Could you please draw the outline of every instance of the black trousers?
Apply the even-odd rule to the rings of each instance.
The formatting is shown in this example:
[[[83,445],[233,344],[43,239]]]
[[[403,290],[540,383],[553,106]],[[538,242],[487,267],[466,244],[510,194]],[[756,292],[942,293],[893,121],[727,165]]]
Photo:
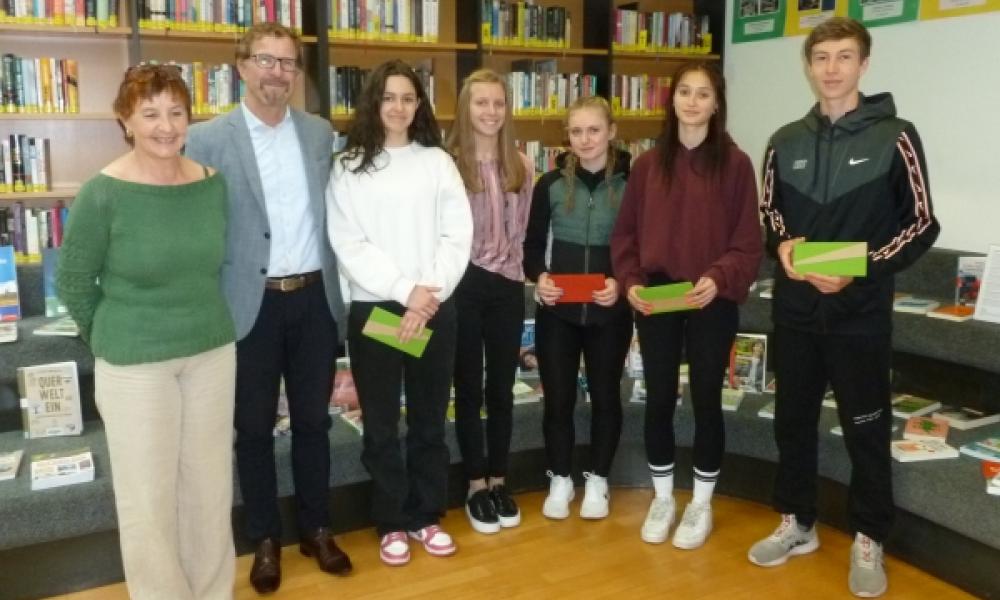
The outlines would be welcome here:
[[[724,446],[724,423],[721,406],[721,388],[732,345],[738,326],[738,310],[736,304],[725,299],[718,298],[701,310],[660,313],[645,317],[639,314],[636,320],[647,392],[644,423],[647,458],[650,464],[660,466],[671,464],[675,459],[675,438],[673,424],[682,354],[685,349],[689,368],[690,390],[695,419],[695,432],[693,450],[693,465],[701,471],[714,472],[720,470]]]
[[[280,382],[284,377],[292,431],[292,464],[298,524],[301,535],[329,524],[330,447],[328,433],[331,423],[328,410],[338,343],[337,326],[330,312],[322,282],[318,281],[293,292],[265,290],[260,312],[250,333],[237,343],[237,375],[235,415],[237,468],[244,505],[246,536],[256,542],[268,537],[280,538],[281,528],[278,508],[273,436]]]
[[[591,470],[599,476],[608,477],[619,441],[622,424],[621,378],[632,332],[632,320],[625,311],[603,325],[579,325],[565,320],[539,306],[536,316],[536,349],[544,398],[543,432],[549,468],[557,475],[570,476],[572,451],[575,439],[573,414],[578,395],[578,375],[582,351],[591,399]]]
[[[365,336],[361,332],[373,308],[377,306],[401,316],[405,311],[404,307],[396,302],[352,302],[348,323],[348,345],[353,375],[362,412],[363,432],[362,462],[372,478],[372,514],[379,536],[394,531],[413,531],[438,522],[446,509],[449,454],[445,441],[446,412],[450,394],[450,377],[454,368],[456,317],[454,303],[450,300],[441,303],[436,315],[427,324],[433,333],[421,358],[416,358]],[[399,440],[400,396],[405,388],[406,417],[405,458]]]
[[[776,325],[774,335],[774,359],[776,379],[775,436],[779,452],[779,464],[774,495],[774,506],[779,512],[795,514],[800,523],[810,524],[816,521],[818,441],[817,431],[822,399],[827,383],[831,385],[837,400],[838,414],[852,468],[848,496],[849,525],[880,543],[889,534],[894,512],[891,472],[890,440],[892,420],[890,398],[891,334],[865,335],[843,335],[808,333]]]
[[[454,295],[457,312],[457,336],[454,371],[456,434],[463,460],[466,477],[470,480],[506,476],[512,428],[513,386],[517,364],[524,313],[524,285],[470,263]],[[480,411],[485,399],[486,408],[486,452],[484,457],[484,439]],[[485,357],[485,389],[483,374]]]

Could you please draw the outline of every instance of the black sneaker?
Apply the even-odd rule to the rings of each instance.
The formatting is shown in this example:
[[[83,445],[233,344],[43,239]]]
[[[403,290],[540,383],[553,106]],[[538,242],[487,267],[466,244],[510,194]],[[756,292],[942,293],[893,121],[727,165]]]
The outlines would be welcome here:
[[[500,526],[508,528],[515,527],[520,524],[520,511],[514,499],[509,493],[503,484],[494,487],[490,490],[489,494],[496,511]]]
[[[483,489],[473,493],[466,501],[465,512],[474,530],[486,534],[491,534],[499,532],[501,524],[492,500],[490,491]]]

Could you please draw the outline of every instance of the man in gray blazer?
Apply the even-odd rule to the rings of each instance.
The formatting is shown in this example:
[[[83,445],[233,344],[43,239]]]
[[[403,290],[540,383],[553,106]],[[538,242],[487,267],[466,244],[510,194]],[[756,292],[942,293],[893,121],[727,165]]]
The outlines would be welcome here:
[[[294,31],[270,22],[249,28],[236,49],[237,67],[246,84],[246,96],[239,108],[189,130],[186,154],[220,171],[227,181],[229,204],[226,257],[221,280],[237,328],[236,447],[237,466],[244,507],[245,535],[257,545],[249,580],[258,593],[270,593],[280,586],[280,526],[272,434],[281,378],[285,379],[292,433],[292,462],[301,553],[315,557],[322,570],[343,575],[351,570],[350,559],[335,545],[330,531],[329,500],[330,455],[328,407],[337,348],[345,329],[336,260],[327,238],[324,194],[330,171],[333,137],[329,122],[287,106],[301,68],[301,43]]]

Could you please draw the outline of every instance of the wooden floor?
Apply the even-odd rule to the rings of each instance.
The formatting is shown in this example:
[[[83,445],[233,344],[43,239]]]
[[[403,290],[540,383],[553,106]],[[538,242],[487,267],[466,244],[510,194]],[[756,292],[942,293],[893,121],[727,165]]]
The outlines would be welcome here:
[[[410,546],[414,558],[408,566],[392,568],[378,562],[377,541],[372,529],[338,536],[338,542],[351,556],[355,566],[353,575],[342,579],[320,572],[313,561],[300,555],[296,546],[285,547],[283,554],[283,584],[273,600],[315,600],[333,598],[425,598],[446,599],[569,598],[578,599],[601,598],[752,599],[851,598],[846,586],[850,538],[843,533],[820,525],[821,547],[815,554],[793,558],[783,566],[766,569],[749,564],[745,554],[753,541],[769,533],[777,523],[774,513],[763,505],[718,496],[713,502],[715,528],[705,547],[694,551],[677,550],[671,544],[649,545],[640,540],[639,531],[650,497],[649,489],[613,489],[611,517],[590,523],[575,516],[559,523],[540,516],[543,492],[519,496],[523,517],[522,526],[490,536],[473,533],[461,509],[450,511],[443,523],[459,544],[459,552],[451,558],[430,557],[417,545]],[[887,563],[890,585],[884,599],[964,599],[973,597],[889,556]],[[128,600],[124,583],[60,597],[65,600]],[[239,600],[258,599],[247,580],[252,556],[239,557],[235,597]],[[689,499],[689,492],[678,492],[680,507]]]

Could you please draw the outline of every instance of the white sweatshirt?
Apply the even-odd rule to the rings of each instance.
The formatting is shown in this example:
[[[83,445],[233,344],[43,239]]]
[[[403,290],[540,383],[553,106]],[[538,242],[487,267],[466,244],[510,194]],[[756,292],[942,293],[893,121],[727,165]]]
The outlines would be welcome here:
[[[470,257],[473,229],[472,217],[463,181],[451,157],[443,150],[412,143],[405,147],[387,148],[376,157],[374,168],[367,173],[355,174],[348,169],[361,161],[357,158],[345,168],[339,155],[334,161],[333,173],[326,192],[329,237],[341,270],[348,280],[351,300],[375,302],[393,300],[405,306],[410,293],[417,284],[442,288],[435,295],[443,301],[453,293],[467,266]]]

